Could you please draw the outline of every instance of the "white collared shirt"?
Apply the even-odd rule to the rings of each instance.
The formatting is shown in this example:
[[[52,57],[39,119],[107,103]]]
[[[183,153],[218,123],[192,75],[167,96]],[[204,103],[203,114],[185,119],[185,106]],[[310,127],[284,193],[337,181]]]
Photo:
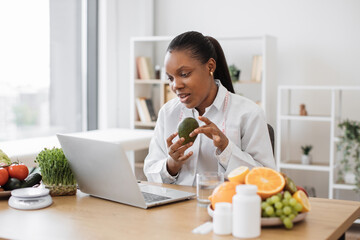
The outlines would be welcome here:
[[[193,155],[188,159],[176,176],[172,176],[168,173],[166,165],[167,159],[170,158],[166,141],[169,136],[177,131],[178,124],[186,117],[192,117],[196,119],[201,126],[205,124],[198,119],[199,114],[196,109],[188,109],[176,98],[168,102],[161,108],[159,112],[154,134],[149,147],[149,153],[145,159],[144,168],[144,172],[149,182],[170,183],[182,185],[195,185],[196,178],[196,173],[210,171],[216,171],[224,173],[225,177],[232,170],[240,166],[247,166],[251,168],[255,166],[265,166],[275,169],[275,163],[267,125],[263,111],[259,106],[252,101],[239,95],[228,92],[226,88],[222,86],[219,80],[215,80],[218,87],[217,95],[213,103],[205,109],[204,116],[217,125],[220,130],[224,130],[225,134],[229,140],[228,145],[222,153],[213,145],[213,141],[203,134],[199,134],[194,143],[185,153],[189,151],[193,151]],[[173,142],[177,141],[179,137],[176,137]]]

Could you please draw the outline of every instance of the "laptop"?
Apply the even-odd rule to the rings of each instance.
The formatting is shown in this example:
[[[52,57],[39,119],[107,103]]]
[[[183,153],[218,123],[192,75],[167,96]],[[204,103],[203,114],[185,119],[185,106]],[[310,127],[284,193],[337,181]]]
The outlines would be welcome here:
[[[136,179],[127,157],[121,145],[122,144],[83,138],[62,134],[56,134],[65,155],[69,162],[71,168],[77,181],[79,189],[83,192],[92,196],[146,209],[152,207],[182,200],[191,199],[195,194],[163,187],[139,183]]]

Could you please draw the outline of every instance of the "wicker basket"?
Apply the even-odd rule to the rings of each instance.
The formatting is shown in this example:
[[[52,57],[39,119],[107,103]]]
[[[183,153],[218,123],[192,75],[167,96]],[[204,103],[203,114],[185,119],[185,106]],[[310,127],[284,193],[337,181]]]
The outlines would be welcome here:
[[[59,184],[61,185],[45,185],[50,191],[50,195],[53,196],[66,196],[75,195],[77,191],[77,187],[75,183],[75,185],[63,185]]]

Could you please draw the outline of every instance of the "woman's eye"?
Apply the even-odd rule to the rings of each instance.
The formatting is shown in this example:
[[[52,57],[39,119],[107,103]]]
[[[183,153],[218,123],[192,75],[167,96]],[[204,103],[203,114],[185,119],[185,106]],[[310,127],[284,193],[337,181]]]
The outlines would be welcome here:
[[[167,77],[168,81],[172,82],[173,81],[173,77],[169,76]]]
[[[188,72],[186,73],[181,73],[181,77],[186,77],[191,73]]]

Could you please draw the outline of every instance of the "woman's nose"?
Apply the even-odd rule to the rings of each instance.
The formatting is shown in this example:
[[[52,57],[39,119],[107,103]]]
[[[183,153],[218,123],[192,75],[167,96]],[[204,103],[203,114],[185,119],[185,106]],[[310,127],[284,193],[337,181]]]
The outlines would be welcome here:
[[[172,81],[172,86],[174,90],[183,88],[184,86],[183,81],[179,78],[174,78],[173,83]]]

